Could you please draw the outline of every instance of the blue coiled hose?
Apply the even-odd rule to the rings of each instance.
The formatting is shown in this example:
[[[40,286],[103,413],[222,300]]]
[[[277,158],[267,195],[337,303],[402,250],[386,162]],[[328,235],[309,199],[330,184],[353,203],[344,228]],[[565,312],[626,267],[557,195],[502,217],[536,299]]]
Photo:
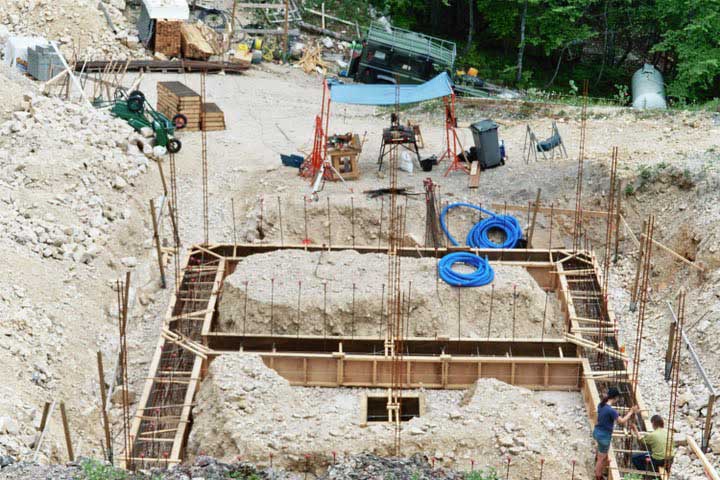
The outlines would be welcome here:
[[[459,287],[477,287],[486,285],[492,282],[494,278],[494,272],[487,259],[467,252],[455,252],[444,256],[439,262],[438,267],[440,277],[447,283],[452,286]],[[463,273],[455,271],[452,267],[457,263],[462,263],[477,269],[471,273]]]
[[[463,207],[475,209],[489,216],[473,226],[468,233],[466,239],[466,244],[473,248],[514,248],[522,237],[522,230],[519,223],[515,217],[508,215],[500,215],[469,203],[454,203],[446,206],[442,211],[440,215],[440,225],[445,234],[454,246],[458,246],[458,243],[450,233],[447,228],[445,218],[448,211],[453,208]],[[488,233],[492,230],[499,230],[503,232],[505,236],[505,240],[501,243],[496,243],[489,239]]]

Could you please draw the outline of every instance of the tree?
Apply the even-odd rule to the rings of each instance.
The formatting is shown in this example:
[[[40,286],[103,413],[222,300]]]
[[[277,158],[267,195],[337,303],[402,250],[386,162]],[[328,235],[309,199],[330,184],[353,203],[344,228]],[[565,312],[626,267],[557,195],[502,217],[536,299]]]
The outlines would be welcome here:
[[[674,68],[669,72],[675,76],[669,81],[668,93],[679,98],[695,100],[717,95],[720,75],[720,0],[657,0],[657,7],[660,14],[662,41],[654,46],[653,51],[662,53],[674,61]]]

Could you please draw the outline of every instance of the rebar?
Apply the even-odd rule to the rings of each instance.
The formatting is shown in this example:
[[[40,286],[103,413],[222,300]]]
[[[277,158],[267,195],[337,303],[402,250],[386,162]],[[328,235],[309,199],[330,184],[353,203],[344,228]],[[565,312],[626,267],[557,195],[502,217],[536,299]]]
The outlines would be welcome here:
[[[635,345],[633,355],[632,383],[631,381],[633,399],[635,399],[638,385],[638,381],[644,325],[646,309],[649,298],[649,291],[650,287],[649,282],[650,271],[652,267],[651,260],[652,255],[654,224],[655,220],[654,215],[650,215],[647,222],[647,228],[645,234],[645,253],[643,257],[641,280],[641,285],[639,295],[639,300],[638,319],[636,331]]]
[[[282,220],[282,212],[281,201],[280,196],[277,197],[278,211],[278,221],[280,233],[281,246],[284,246],[284,234]]]
[[[667,429],[667,433],[665,458],[671,458],[672,454],[674,437],[674,427],[678,401],[678,394],[680,382],[681,359],[683,330],[685,319],[685,303],[686,293],[682,289],[679,293],[677,303],[677,316],[675,341],[673,347],[673,363],[671,373],[670,400]]]
[[[201,138],[202,172],[203,211],[203,220],[204,244],[209,245],[209,207],[208,174],[207,143],[207,132],[205,127],[206,83],[206,71],[201,72],[201,95],[200,116]]]
[[[575,253],[582,247],[581,239],[583,218],[582,209],[582,188],[586,138],[587,118],[588,92],[588,80],[585,80],[583,86],[583,103],[581,113],[581,124],[577,174],[576,187],[575,217],[574,221],[573,240],[573,253]]]

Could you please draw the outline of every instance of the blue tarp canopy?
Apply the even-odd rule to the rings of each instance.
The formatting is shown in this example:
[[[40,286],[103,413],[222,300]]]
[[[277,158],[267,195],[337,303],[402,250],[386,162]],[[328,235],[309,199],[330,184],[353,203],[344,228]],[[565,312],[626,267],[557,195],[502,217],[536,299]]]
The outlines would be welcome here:
[[[338,84],[330,86],[331,99],[334,103],[365,105],[395,105],[397,85],[384,84],[358,85],[349,85]],[[420,102],[432,99],[452,95],[452,83],[448,74],[443,72],[432,79],[420,85],[400,85],[400,99],[399,103],[403,104]]]

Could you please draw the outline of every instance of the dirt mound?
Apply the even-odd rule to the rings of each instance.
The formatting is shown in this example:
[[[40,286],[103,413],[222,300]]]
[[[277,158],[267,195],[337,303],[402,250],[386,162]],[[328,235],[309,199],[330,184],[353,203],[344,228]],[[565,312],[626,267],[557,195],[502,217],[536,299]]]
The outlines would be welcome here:
[[[286,250],[250,256],[241,261],[233,274],[226,279],[220,309],[220,329],[224,331],[263,333],[309,334],[348,335],[378,335],[386,323],[387,301],[385,286],[387,274],[387,256],[383,254],[361,254],[354,251],[308,253],[300,250]],[[436,278],[436,260],[431,258],[403,258],[401,267],[403,278],[412,280],[412,284],[403,284],[409,327],[409,336],[458,336],[458,313],[461,336],[483,337],[488,335],[488,324],[493,337],[513,337],[513,324],[516,337],[540,337],[547,297],[546,334],[557,334],[555,322],[559,315],[554,295],[545,293],[524,268],[504,265],[495,265],[495,280],[493,286],[461,289],[451,287]]]
[[[362,393],[386,394],[385,390],[355,389],[332,389],[293,387],[264,365],[260,358],[254,355],[228,354],[214,360],[199,393],[188,450],[228,459],[240,458],[252,461],[266,461],[271,453],[275,465],[284,469],[304,471],[309,454],[313,468],[321,472],[332,462],[331,452],[342,458],[364,452],[389,457],[394,454],[393,427],[386,423],[369,423],[367,427],[361,426],[360,405]],[[469,470],[471,459],[477,468],[500,467],[508,455],[512,458],[513,478],[531,478],[530,472],[536,472],[541,457],[546,459],[545,471],[553,478],[568,478],[572,460],[577,460],[576,478],[589,478],[577,475],[591,459],[591,440],[583,407],[579,394],[555,392],[538,393],[483,378],[467,395],[460,391],[425,391],[427,414],[403,424],[402,449],[404,456],[419,453],[435,458],[439,465]]]

